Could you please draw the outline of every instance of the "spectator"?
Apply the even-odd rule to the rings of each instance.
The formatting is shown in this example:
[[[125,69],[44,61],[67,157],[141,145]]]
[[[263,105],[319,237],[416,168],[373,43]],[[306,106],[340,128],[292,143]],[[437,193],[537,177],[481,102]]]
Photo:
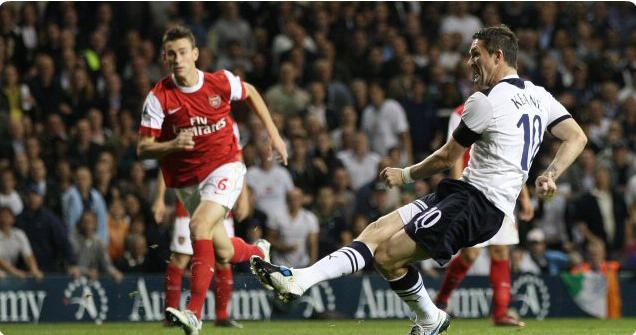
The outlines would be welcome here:
[[[596,273],[601,273],[606,277],[607,281],[608,298],[607,305],[607,317],[610,319],[618,319],[621,315],[621,307],[620,290],[618,272],[620,268],[620,264],[616,261],[608,260],[604,243],[599,240],[592,240],[587,244],[586,253],[586,261],[572,269],[572,274],[593,272]]]
[[[330,135],[332,139],[334,148],[337,150],[345,150],[352,149],[354,146],[347,146],[345,138],[346,134],[349,133],[355,132],[358,127],[357,125],[358,115],[354,107],[352,106],[346,106],[341,110],[340,117],[340,121],[339,126],[335,129],[331,131]]]
[[[2,83],[1,94],[4,94],[9,104],[9,115],[11,119],[20,119],[28,114],[33,107],[34,101],[29,90],[28,86],[20,82],[19,74],[17,68],[13,65],[8,65],[4,70],[4,79]]]
[[[327,99],[326,97],[327,108],[335,110],[340,110],[345,106],[354,104],[353,98],[347,86],[340,81],[333,78],[333,63],[326,59],[320,59],[314,62],[314,73],[315,79],[323,84],[326,88]]]
[[[49,54],[41,54],[37,57],[36,62],[37,76],[29,83],[29,88],[36,102],[36,106],[37,106],[31,114],[32,119],[36,122],[41,122],[45,119],[45,115],[49,112],[58,112],[58,111],[63,100],[63,92],[61,87],[55,78],[55,63]]]
[[[381,158],[378,154],[369,151],[368,139],[365,133],[360,132],[355,136],[354,149],[339,152],[337,156],[342,162],[349,174],[351,181],[351,188],[355,191],[357,190],[362,186],[376,178],[377,168]]]
[[[577,160],[564,176],[563,180],[566,180],[571,186],[573,193],[581,194],[584,192],[590,191],[594,188],[595,182],[595,173],[597,166],[597,156],[593,149],[588,145],[583,151]]]
[[[239,70],[240,71],[251,72],[253,69],[253,65],[251,60],[244,50],[241,42],[234,40],[228,42],[228,46],[227,48],[228,52],[227,55],[220,55],[218,59],[216,68],[223,69],[229,69],[235,71]]]
[[[22,123],[21,119],[15,118],[9,121],[8,134],[8,138],[6,138],[0,146],[0,159],[2,158],[12,160],[16,155],[25,153],[26,147],[26,139],[24,127]]]
[[[386,155],[391,148],[400,146],[408,162],[413,162],[411,139],[409,131],[409,127],[405,112],[401,105],[397,101],[390,99],[386,99],[385,90],[378,82],[373,82],[369,88],[369,93],[371,104],[365,108],[362,114],[361,128],[371,140],[371,150],[382,156]]]
[[[264,212],[269,218],[276,213],[283,213],[287,212],[287,207],[285,199],[287,192],[291,190],[294,186],[291,176],[287,170],[276,163],[268,156],[270,152],[267,143],[257,143],[257,148],[260,161],[258,166],[253,166],[247,169],[247,183],[254,192],[256,199],[256,208]]]
[[[17,226],[25,232],[31,244],[34,255],[42,271],[46,273],[55,273],[66,272],[74,277],[79,277],[80,273],[77,264],[77,255],[70,241],[67,229],[62,221],[44,205],[44,197],[40,190],[35,184],[27,189],[27,205],[25,209],[17,218]]]
[[[98,191],[92,187],[92,179],[90,170],[86,167],[78,167],[75,173],[75,184],[62,194],[62,201],[63,219],[71,234],[75,231],[78,223],[83,212],[90,211],[94,213],[97,221],[97,235],[101,240],[103,245],[108,246],[108,216],[107,207],[104,199]]]
[[[37,188],[38,193],[44,195],[44,205],[53,212],[58,214],[62,213],[61,206],[61,193],[58,185],[48,177],[47,169],[43,160],[38,158],[31,161],[31,183],[33,187]]]
[[[319,229],[319,258],[323,257],[343,246],[347,245],[352,241],[353,237],[347,226],[345,218],[340,210],[336,207],[336,203],[333,189],[329,186],[323,186],[318,191],[314,213],[318,219]]]
[[[111,259],[116,262],[121,258],[124,253],[126,236],[128,235],[130,217],[126,216],[125,208],[122,201],[118,199],[112,201],[110,206],[108,227],[109,233],[109,239],[108,252]]]
[[[13,161],[13,165],[14,169],[13,170],[16,182],[15,189],[19,191],[24,189],[29,181],[30,175],[29,171],[30,169],[30,162],[28,157],[26,153],[18,153],[15,157]]]
[[[117,268],[124,273],[144,273],[149,272],[150,268],[146,265],[146,258],[148,251],[146,240],[144,236],[135,234],[131,234],[126,239],[126,250],[123,254],[122,258],[115,262]]]
[[[150,191],[152,187],[151,183],[147,180],[146,175],[146,171],[143,166],[142,162],[134,162],[131,167],[130,172],[130,181],[120,186],[124,193],[134,193],[141,196],[144,201],[148,201],[149,197],[151,193]]]
[[[515,268],[517,272],[550,275],[557,275],[562,271],[566,271],[573,265],[580,261],[581,256],[574,252],[569,255],[561,251],[547,249],[544,232],[538,228],[534,228],[527,233],[526,240],[529,251],[523,251],[519,249],[521,253],[520,259],[517,260]]]
[[[338,123],[336,112],[326,106],[326,90],[324,85],[319,82],[313,82],[309,84],[309,91],[311,95],[311,99],[307,107],[303,113],[307,116],[312,116],[317,118],[324,129],[334,129]]]
[[[283,62],[280,68],[279,79],[278,83],[266,91],[264,97],[271,109],[276,112],[281,114],[286,117],[294,115],[299,115],[302,110],[310,103],[310,95],[303,89],[297,86],[296,82],[298,75],[297,70],[293,64],[288,62]]]
[[[215,53],[222,55],[229,53],[228,47],[230,41],[236,41],[240,43],[242,48],[249,55],[253,54],[255,47],[255,42],[250,23],[240,17],[239,9],[237,3],[230,2],[220,3],[221,15],[209,32],[207,38],[207,46]],[[203,45],[205,40],[196,39]]]
[[[76,128],[77,132],[76,133],[75,140],[71,146],[69,154],[71,158],[71,163],[75,166],[87,166],[92,168],[102,151],[102,146],[93,141],[90,122],[87,119],[83,118],[77,121]]]
[[[20,196],[16,190],[16,181],[14,173],[9,169],[4,169],[0,174],[0,206],[10,208],[12,212],[15,216],[19,215],[22,211],[24,206],[22,200]]]
[[[87,276],[92,280],[97,280],[101,274],[106,273],[110,274],[116,282],[120,282],[123,278],[123,274],[113,266],[105,245],[101,239],[96,235],[98,225],[97,222],[97,217],[92,211],[85,211],[81,216],[80,220],[76,227],[77,231],[73,235],[72,241],[78,253],[78,262],[80,270],[83,275]]]
[[[327,179],[331,180],[333,176],[333,173],[337,167],[343,166],[341,161],[337,157],[335,150],[333,149],[332,142],[330,135],[325,132],[321,132],[315,140],[315,146],[311,155],[313,164],[322,174],[327,175]]]
[[[315,215],[302,207],[304,194],[300,188],[294,188],[287,193],[287,211],[274,213],[268,219],[268,232],[267,239],[272,243],[272,260],[278,264],[293,267],[303,267],[316,261],[318,256],[318,240],[319,228],[318,221]]]
[[[302,190],[306,197],[305,205],[306,204],[313,202],[312,193],[315,190],[326,183],[326,166],[320,166],[320,163],[311,160],[308,154],[307,139],[301,136],[295,136],[291,141],[292,152],[289,160],[288,169],[294,185]]]
[[[332,186],[334,190],[335,206],[342,211],[348,224],[352,223],[355,201],[355,194],[351,188],[350,176],[346,168],[342,167],[337,167],[334,171]]]
[[[437,116],[437,109],[430,98],[427,85],[422,79],[414,79],[412,92],[403,104],[408,121],[409,127],[409,133],[412,140],[413,155],[416,161],[432,152],[442,144],[442,133],[440,130],[441,126]]]
[[[0,207],[0,278],[5,272],[11,275],[22,279],[26,278],[30,274],[17,267],[19,257],[21,256],[28,267],[31,275],[37,279],[43,279],[43,274],[40,270],[36,259],[33,254],[30,243],[25,234],[21,229],[13,227],[16,220],[14,215],[10,209],[6,207]]]
[[[606,167],[601,166],[596,171],[596,182],[594,190],[586,193],[577,200],[574,206],[573,221],[577,232],[588,242],[595,240],[600,240],[607,246],[608,254],[614,259],[625,245],[626,241],[626,222],[628,218],[628,213],[624,198],[615,190],[611,188],[611,171]]]
[[[589,116],[591,121],[588,132],[591,142],[599,148],[603,147],[610,128],[611,121],[605,114],[602,103],[598,100],[594,100],[589,103],[588,110]]]
[[[464,3],[460,3],[449,5],[450,14],[444,17],[441,23],[440,32],[443,33],[451,33],[456,32],[460,34],[461,36],[462,49],[466,49],[467,47],[472,41],[473,36],[482,26],[481,20],[469,12],[469,3]]]
[[[385,215],[389,213],[394,209],[389,200],[388,192],[389,190],[385,183],[381,181],[374,182],[369,196],[366,201],[360,204],[356,203],[356,210],[355,215],[364,215],[368,218],[369,222],[373,222]]]

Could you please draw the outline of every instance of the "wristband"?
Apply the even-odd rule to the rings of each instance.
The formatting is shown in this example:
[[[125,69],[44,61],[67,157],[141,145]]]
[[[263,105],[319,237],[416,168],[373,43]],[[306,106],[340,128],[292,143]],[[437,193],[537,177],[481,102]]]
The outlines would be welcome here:
[[[410,183],[414,182],[413,178],[411,177],[410,168],[411,167],[405,167],[407,168],[403,168],[401,172],[402,174],[402,178],[405,184],[406,183]]]

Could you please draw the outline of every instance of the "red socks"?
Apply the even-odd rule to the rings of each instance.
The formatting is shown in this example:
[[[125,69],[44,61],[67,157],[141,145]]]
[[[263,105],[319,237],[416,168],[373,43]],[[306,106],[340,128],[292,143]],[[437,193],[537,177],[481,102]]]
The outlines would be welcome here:
[[[262,250],[256,246],[246,243],[242,238],[235,237],[230,238],[234,248],[234,255],[230,261],[230,263],[235,264],[249,261],[250,257],[254,255],[260,256],[261,258],[265,257]]]
[[[216,320],[227,320],[229,317],[229,303],[232,296],[234,284],[232,266],[225,268],[216,268],[216,275],[214,279],[215,283],[215,306]]]
[[[436,304],[442,303],[446,305],[448,304],[448,301],[451,294],[462,282],[471,266],[464,259],[461,254],[452,260],[449,266],[445,277],[440,290],[435,300]]]
[[[165,276],[165,291],[166,295],[165,308],[170,307],[174,308],[179,309],[179,304],[181,296],[183,275],[184,275],[185,270],[179,268],[171,263],[169,263],[166,269]]]
[[[191,284],[191,298],[188,309],[194,313],[200,321],[202,310],[211,281],[214,275],[215,259],[214,249],[212,240],[195,240],[193,244],[192,273]]]
[[[493,316],[495,319],[507,316],[509,304],[511,299],[511,278],[509,262],[508,260],[496,261],[491,259],[490,279],[493,290]]]

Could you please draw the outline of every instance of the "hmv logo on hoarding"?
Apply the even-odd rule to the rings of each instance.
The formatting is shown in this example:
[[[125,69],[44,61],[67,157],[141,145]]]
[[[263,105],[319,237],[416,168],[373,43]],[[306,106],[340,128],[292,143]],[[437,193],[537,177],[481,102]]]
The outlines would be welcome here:
[[[11,290],[0,292],[0,322],[38,322],[40,318],[44,301],[47,295],[46,291],[34,290]]]

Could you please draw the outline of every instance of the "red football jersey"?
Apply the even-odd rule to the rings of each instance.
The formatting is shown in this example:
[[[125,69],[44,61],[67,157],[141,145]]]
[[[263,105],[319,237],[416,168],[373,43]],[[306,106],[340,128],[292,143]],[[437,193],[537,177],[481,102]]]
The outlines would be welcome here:
[[[464,154],[463,165],[463,167],[467,167],[470,157],[470,149],[467,149]],[[455,109],[455,113],[456,113],[461,117],[464,111],[464,104],[462,104]]]
[[[180,131],[192,131],[195,145],[193,150],[176,152],[165,156],[159,161],[166,185],[173,188],[180,188],[198,184],[217,168],[224,164],[240,160],[241,151],[235,131],[235,122],[230,114],[231,102],[245,99],[247,93],[244,83],[236,76],[225,69],[212,73],[199,72],[199,79],[196,85],[189,87],[179,87],[172,76],[164,77],[149,93],[144,104],[139,134],[156,137],[159,142],[169,141],[175,138]]]

